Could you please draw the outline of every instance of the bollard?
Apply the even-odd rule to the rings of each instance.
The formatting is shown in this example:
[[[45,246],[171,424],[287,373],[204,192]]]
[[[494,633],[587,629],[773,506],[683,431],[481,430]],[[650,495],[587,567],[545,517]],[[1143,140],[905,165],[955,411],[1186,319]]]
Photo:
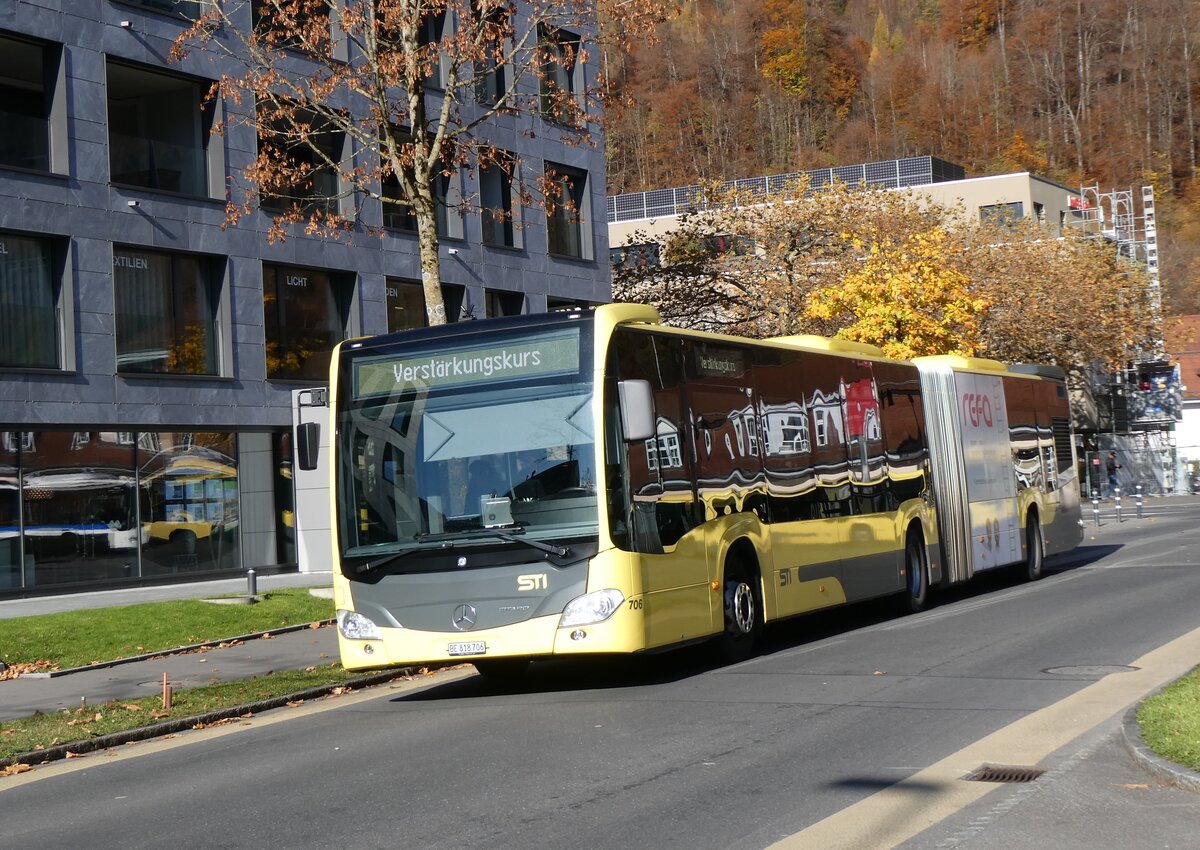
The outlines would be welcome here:
[[[1100,517],[1099,498],[1093,493],[1092,503],[1092,507],[1095,525],[1098,527],[1100,526]]]
[[[257,593],[256,582],[256,572],[253,568],[247,570],[247,595],[252,598],[256,597]]]
[[[1118,487],[1114,489],[1115,495],[1115,504],[1116,518],[1118,523],[1122,522],[1120,488]]]
[[[1142,485],[1136,485],[1135,500],[1138,519],[1143,519]]]

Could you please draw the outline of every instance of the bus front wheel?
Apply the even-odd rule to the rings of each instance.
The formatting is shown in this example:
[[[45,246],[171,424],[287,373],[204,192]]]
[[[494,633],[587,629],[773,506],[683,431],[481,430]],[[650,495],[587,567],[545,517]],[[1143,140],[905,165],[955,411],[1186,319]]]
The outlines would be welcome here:
[[[727,564],[723,590],[724,629],[720,639],[720,654],[723,660],[730,663],[744,660],[750,656],[762,628],[762,605],[759,597],[758,584],[752,571],[740,562],[732,561]]]
[[[1024,581],[1035,581],[1041,577],[1044,563],[1044,544],[1041,526],[1037,514],[1031,514],[1027,519],[1025,532],[1026,552],[1026,557],[1024,562],[1018,564],[1018,577]]]

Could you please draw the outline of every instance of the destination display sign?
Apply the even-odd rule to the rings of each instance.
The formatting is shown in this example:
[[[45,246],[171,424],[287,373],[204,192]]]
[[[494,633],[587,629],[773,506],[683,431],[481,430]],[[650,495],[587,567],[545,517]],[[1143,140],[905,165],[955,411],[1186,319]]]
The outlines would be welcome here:
[[[353,364],[353,388],[356,397],[390,394],[407,389],[429,389],[574,374],[580,368],[580,341],[577,327],[564,330],[434,352],[415,352],[411,354],[365,357]]]

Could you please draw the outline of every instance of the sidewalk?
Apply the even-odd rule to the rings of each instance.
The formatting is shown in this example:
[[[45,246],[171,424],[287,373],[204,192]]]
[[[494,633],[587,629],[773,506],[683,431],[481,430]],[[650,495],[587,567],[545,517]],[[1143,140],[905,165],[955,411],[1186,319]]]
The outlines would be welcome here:
[[[82,700],[95,705],[111,699],[135,698],[161,692],[163,673],[175,689],[247,678],[278,670],[298,669],[337,661],[336,635],[333,626],[316,629],[307,628],[245,641],[234,646],[138,660],[97,669],[87,669],[50,678],[21,677],[0,682],[0,721],[26,717],[38,711],[47,712],[79,707]],[[5,618],[178,599],[202,598],[245,592],[248,584],[244,579],[224,580],[45,597],[0,602],[0,616]],[[328,588],[332,583],[330,572],[263,576],[257,579],[258,593],[286,587]]]

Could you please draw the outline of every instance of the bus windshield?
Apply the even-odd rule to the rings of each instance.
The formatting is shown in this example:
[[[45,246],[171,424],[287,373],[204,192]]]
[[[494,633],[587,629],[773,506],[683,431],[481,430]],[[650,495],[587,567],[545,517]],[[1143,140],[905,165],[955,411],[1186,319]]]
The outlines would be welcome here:
[[[351,560],[491,543],[525,542],[537,548],[540,541],[594,536],[598,530],[590,355],[582,357],[581,323],[562,328],[431,341],[347,352],[341,374],[342,397],[337,418],[339,457],[337,480],[342,554]],[[394,559],[394,572],[429,570],[426,558]]]

